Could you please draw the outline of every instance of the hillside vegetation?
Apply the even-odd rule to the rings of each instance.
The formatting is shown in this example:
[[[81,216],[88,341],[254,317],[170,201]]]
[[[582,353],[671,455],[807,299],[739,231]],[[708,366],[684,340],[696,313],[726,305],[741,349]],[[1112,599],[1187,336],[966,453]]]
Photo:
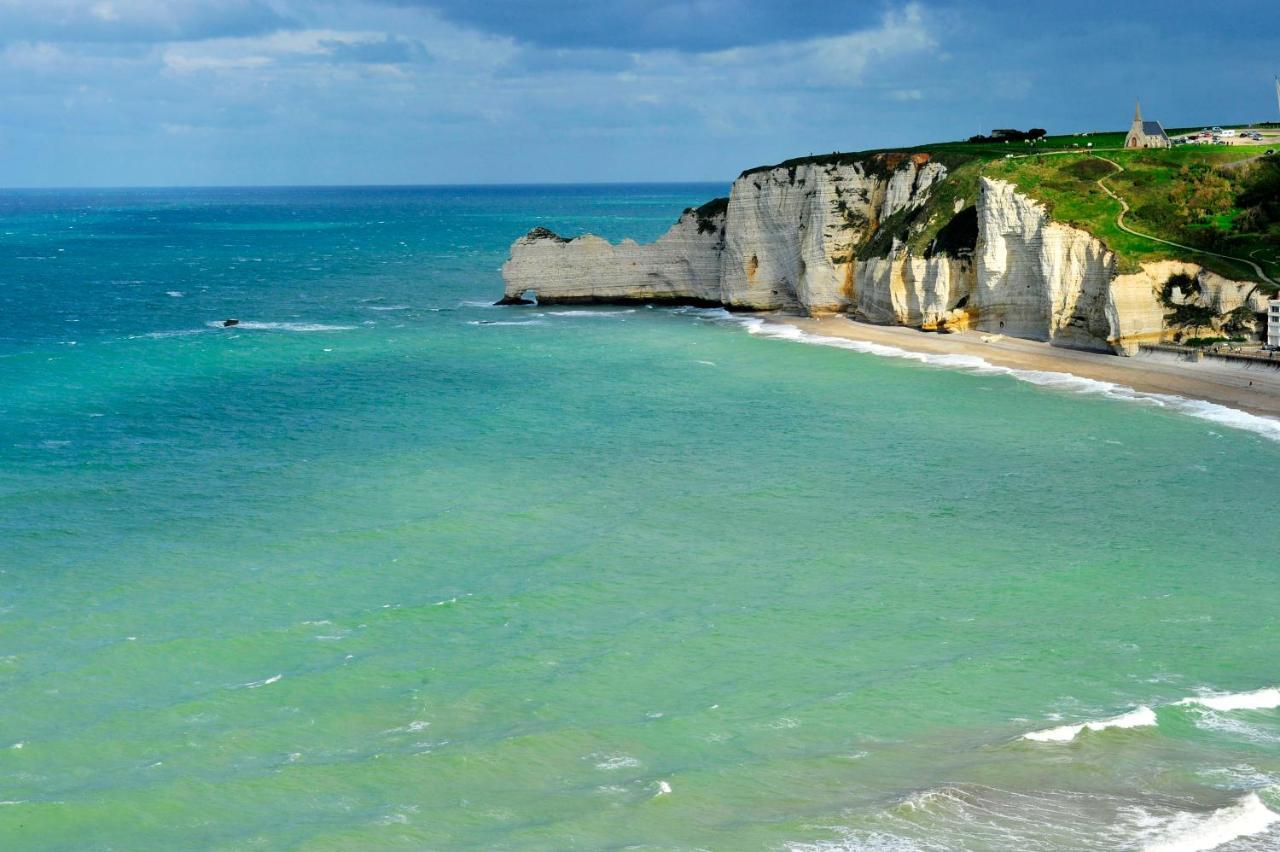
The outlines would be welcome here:
[[[975,207],[981,176],[1010,181],[1027,195],[1045,204],[1055,219],[1093,233],[1116,254],[1120,273],[1136,271],[1142,262],[1169,258],[1192,261],[1233,279],[1260,281],[1253,267],[1205,252],[1251,258],[1274,280],[1280,280],[1280,158],[1265,155],[1266,146],[1179,146],[1171,149],[1123,150],[1124,132],[1074,136],[1050,136],[1036,142],[963,142],[935,143],[914,148],[812,155],[749,170],[744,175],[774,168],[810,164],[894,163],[893,154],[926,153],[949,169],[947,179],[937,186],[928,203],[886,219],[858,253],[859,257],[883,256],[896,240],[918,256],[939,253],[962,255],[972,250],[976,231]],[[1180,249],[1126,232],[1116,224],[1123,207],[1097,184],[1100,179],[1131,206],[1124,223],[1136,231],[1187,246]]]
[[[1273,279],[1280,279],[1280,158],[1261,156],[1265,148],[1181,146],[1173,149],[1103,151],[1096,155],[1043,155],[990,162],[983,171],[987,176],[1008,180],[1028,195],[1046,204],[1055,219],[1085,229],[1104,241],[1117,256],[1121,272],[1135,271],[1141,262],[1172,257],[1191,260],[1235,279],[1257,280],[1256,272],[1249,266],[1203,252],[1254,259]],[[1122,207],[1097,184],[1100,179],[1131,206],[1124,224],[1137,231],[1191,247],[1181,250],[1121,230],[1116,221]]]

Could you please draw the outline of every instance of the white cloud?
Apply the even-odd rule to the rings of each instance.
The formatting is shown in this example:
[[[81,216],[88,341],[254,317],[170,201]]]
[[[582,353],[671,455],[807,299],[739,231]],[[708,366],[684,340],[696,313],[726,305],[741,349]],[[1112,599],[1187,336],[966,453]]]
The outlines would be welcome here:
[[[920,54],[931,54],[935,40],[923,8],[913,4],[879,18],[869,29],[747,48],[702,52],[543,48],[446,22],[427,10],[353,0],[270,0],[272,13],[296,23],[245,34],[178,26],[179,37],[154,42],[28,38],[0,49],[0,94],[10,108],[10,121],[35,152],[54,134],[65,146],[86,145],[93,134],[116,136],[125,149],[148,145],[183,163],[241,156],[267,163],[272,152],[287,168],[305,169],[321,159],[331,171],[357,164],[406,169],[490,150],[506,169],[540,165],[558,152],[568,170],[586,147],[623,162],[623,150],[640,145],[648,158],[689,144],[779,135],[825,146],[837,143],[821,136],[842,108],[832,97],[891,98],[916,88]],[[50,0],[54,8],[39,25],[55,30],[60,10],[79,23],[137,28],[160,13],[161,0]],[[198,0],[172,0],[192,19]],[[242,10],[262,4],[258,0],[226,0]],[[397,154],[370,158],[365,150],[394,150]],[[15,4],[0,0],[0,23]],[[298,156],[299,139],[307,139],[306,154]]]
[[[269,0],[0,0],[0,34],[16,40],[49,40],[75,42],[154,42],[196,40],[205,38],[266,32],[289,25],[289,19],[281,15]]]
[[[90,14],[100,20],[108,22],[114,22],[119,20],[120,16],[113,3],[107,2],[97,2],[92,5],[89,10]]]
[[[912,2],[900,12],[888,11],[876,27],[842,34],[748,48],[736,48],[695,56],[695,63],[713,68],[759,70],[776,81],[788,84],[850,86],[861,83],[867,71],[874,63],[933,48],[936,42],[927,25],[922,7]]]
[[[317,29],[285,31],[258,37],[208,40],[197,43],[185,43],[168,47],[163,54],[164,63],[170,70],[180,73],[218,71],[255,70],[278,64],[314,62],[348,62],[386,68],[402,62],[423,61],[428,58],[427,52],[418,42],[376,31],[362,32]]]

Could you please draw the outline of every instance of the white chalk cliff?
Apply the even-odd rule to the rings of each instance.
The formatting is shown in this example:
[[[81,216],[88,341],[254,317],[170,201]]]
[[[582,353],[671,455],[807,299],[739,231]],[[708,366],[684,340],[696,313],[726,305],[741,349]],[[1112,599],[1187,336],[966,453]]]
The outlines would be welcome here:
[[[1174,302],[1212,308],[1211,329],[1235,308],[1265,311],[1265,300],[1252,283],[1231,281],[1192,264],[1172,261],[1144,264],[1140,273],[1119,275],[1114,254],[1092,234],[1052,220],[1045,207],[1006,182],[982,178],[974,199],[959,198],[946,211],[924,209],[949,173],[926,154],[881,154],[850,162],[810,163],[750,171],[737,178],[728,197],[688,211],[654,244],[612,243],[591,235],[566,240],[540,227],[514,243],[503,270],[506,304],[520,304],[531,294],[539,303],[664,301],[726,306],[731,309],[792,311],[810,314],[845,313],[872,322],[924,328],[973,328],[1067,346],[1132,354],[1139,344],[1167,339],[1174,333],[1166,318]],[[914,254],[901,238],[903,223],[929,215],[954,218],[925,251]],[[1171,291],[1167,283],[1175,277],[1195,283]]]

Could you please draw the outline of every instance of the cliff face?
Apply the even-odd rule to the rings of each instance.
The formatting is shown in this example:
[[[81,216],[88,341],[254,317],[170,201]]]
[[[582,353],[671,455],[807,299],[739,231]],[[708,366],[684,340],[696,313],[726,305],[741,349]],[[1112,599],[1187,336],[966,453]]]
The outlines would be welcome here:
[[[615,245],[591,234],[568,241],[545,229],[535,229],[515,243],[502,271],[506,285],[503,303],[521,303],[525,293],[532,292],[541,303],[563,303],[675,301],[721,305],[721,258],[725,217],[722,211],[701,218],[692,210],[684,213],[678,222],[655,243],[642,245],[627,239]]]
[[[1107,312],[1113,348],[1123,354],[1133,354],[1141,343],[1152,343],[1169,340],[1176,329],[1169,326],[1170,313],[1179,305],[1203,308],[1215,317],[1208,324],[1178,328],[1187,335],[1206,336],[1231,333],[1222,326],[1229,314],[1241,309],[1251,319],[1266,311],[1268,296],[1253,283],[1231,280],[1192,263],[1177,261],[1162,261],[1142,264],[1141,272],[1118,276],[1111,281],[1107,296]],[[1178,287],[1170,288],[1170,282],[1178,279],[1187,282],[1187,288]],[[1163,297],[1166,290],[1171,290],[1168,300]]]
[[[1113,334],[1107,314],[1108,286],[1115,273],[1115,258],[1100,241],[1083,231],[1051,221],[1044,207],[1016,191],[1010,183],[983,179],[978,207],[980,235],[973,306],[979,329],[1044,341],[1075,348],[1108,348]]]
[[[541,303],[579,302],[679,301],[751,310],[785,310],[813,314],[842,312],[873,322],[924,328],[973,328],[1067,346],[1132,354],[1140,343],[1171,338],[1170,316],[1177,303],[1198,306],[1217,317],[1198,329],[1209,333],[1235,308],[1265,309],[1264,299],[1252,284],[1231,281],[1187,263],[1146,264],[1141,273],[1117,276],[1115,257],[1101,241],[1084,231],[1053,221],[1044,207],[1005,182],[981,178],[971,207],[958,197],[950,210],[930,202],[949,172],[927,155],[874,155],[861,162],[804,164],[745,172],[734,184],[729,198],[689,211],[657,242],[643,246],[627,239],[616,245],[590,235],[568,241],[540,228],[517,241],[503,270],[508,304],[533,294]],[[913,253],[903,239],[939,216],[968,224],[940,250]],[[1171,277],[1184,276],[1195,284],[1169,292]]]
[[[886,175],[878,162],[832,165],[808,164],[793,168],[778,168],[746,174],[736,181],[730,195],[725,249],[722,261],[721,298],[727,306],[751,309],[798,309],[812,314],[846,311],[856,302],[856,253],[883,221],[906,208],[922,205],[934,185],[945,176],[947,170],[923,157],[905,160]]]
[[[973,317],[969,305],[976,284],[972,259],[941,256],[918,258],[901,251],[892,256],[858,261],[856,272],[856,308],[852,313],[870,322],[909,326],[932,330],[942,327],[961,329],[971,327]]]

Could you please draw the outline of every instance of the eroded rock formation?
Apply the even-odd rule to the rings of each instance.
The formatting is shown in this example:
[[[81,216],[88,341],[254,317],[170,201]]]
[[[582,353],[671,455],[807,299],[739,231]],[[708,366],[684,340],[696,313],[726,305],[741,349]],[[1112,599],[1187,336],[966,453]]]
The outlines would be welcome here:
[[[812,314],[843,312],[871,322],[923,328],[973,328],[1067,346],[1132,354],[1140,343],[1159,341],[1188,330],[1170,323],[1170,310],[1180,303],[1203,305],[1207,331],[1218,331],[1221,319],[1235,309],[1265,310],[1264,298],[1253,284],[1228,280],[1187,262],[1146,263],[1139,273],[1118,275],[1115,255],[1091,233],[1054,221],[1043,206],[1005,182],[981,178],[974,199],[959,198],[945,211],[925,207],[949,173],[926,154],[880,154],[855,162],[810,163],[747,171],[733,185],[730,196],[689,211],[658,241],[644,246],[627,239],[616,245],[591,235],[568,240],[540,228],[517,240],[503,269],[506,303],[518,303],[532,295],[539,303],[682,302],[749,310],[781,310]],[[939,215],[951,218],[925,250],[914,252],[903,240],[918,220]],[[1168,283],[1174,275],[1196,282],[1170,294]]]

